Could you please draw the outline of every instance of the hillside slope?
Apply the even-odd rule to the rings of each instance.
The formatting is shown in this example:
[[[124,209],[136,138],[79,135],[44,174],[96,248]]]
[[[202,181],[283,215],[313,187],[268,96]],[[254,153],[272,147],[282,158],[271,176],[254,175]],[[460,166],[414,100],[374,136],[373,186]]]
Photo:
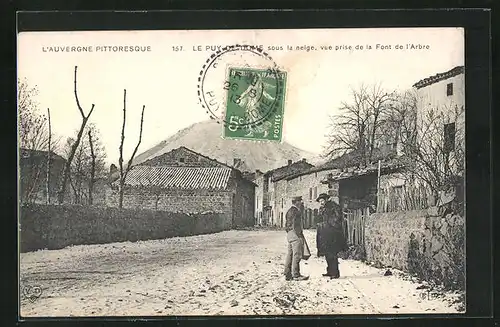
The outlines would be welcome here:
[[[226,140],[221,137],[222,131],[221,125],[214,121],[210,120],[194,124],[180,131],[153,147],[138,155],[134,161],[135,165],[177,148],[183,146],[227,164],[232,165],[235,158],[243,160],[249,171],[254,171],[257,169],[265,171],[286,165],[288,160],[296,161],[305,158],[313,164],[318,163],[318,155],[297,148],[287,143],[261,142],[242,140]]]

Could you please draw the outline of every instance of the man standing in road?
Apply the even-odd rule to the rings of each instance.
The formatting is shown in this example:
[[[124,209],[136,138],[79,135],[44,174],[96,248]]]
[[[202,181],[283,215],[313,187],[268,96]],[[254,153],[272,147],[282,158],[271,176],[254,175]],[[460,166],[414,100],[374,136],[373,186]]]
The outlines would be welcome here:
[[[318,257],[325,256],[327,263],[327,272],[322,276],[327,276],[331,278],[339,278],[340,276],[338,258],[338,253],[346,248],[346,240],[344,236],[343,229],[341,208],[337,203],[333,202],[327,194],[323,193],[318,196],[317,201],[320,202],[321,208],[320,206],[319,214],[323,221],[318,225],[317,232],[317,241]]]
[[[308,276],[302,276],[300,273],[300,262],[302,258],[304,249],[304,238],[302,224],[302,199],[300,196],[292,198],[292,205],[286,214],[286,218],[285,229],[287,233],[288,250],[286,258],[284,275],[285,274],[287,280],[295,280],[299,281],[308,279]]]

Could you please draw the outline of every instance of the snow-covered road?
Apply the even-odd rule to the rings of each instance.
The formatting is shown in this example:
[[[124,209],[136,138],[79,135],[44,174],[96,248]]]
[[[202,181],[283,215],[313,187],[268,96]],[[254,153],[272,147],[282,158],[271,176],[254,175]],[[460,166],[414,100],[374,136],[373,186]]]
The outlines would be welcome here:
[[[309,260],[301,263],[302,274],[311,276],[308,281],[287,282],[282,275],[286,246],[286,237],[283,231],[255,230],[250,231],[227,231],[215,234],[132,243],[128,242],[99,245],[74,246],[60,250],[46,250],[21,254],[21,313],[22,317],[35,316],[126,316],[181,315],[226,315],[311,314],[444,313],[457,312],[456,304],[452,304],[457,294],[436,295],[424,289],[416,289],[420,284],[411,281],[402,274],[393,270],[392,276],[383,276],[385,270],[375,268],[358,261],[344,260],[340,261],[341,279],[331,280],[322,276],[326,265],[323,258],[315,258],[315,231],[304,231],[313,255]],[[33,287],[41,287],[41,296],[29,299],[25,296],[33,293]]]

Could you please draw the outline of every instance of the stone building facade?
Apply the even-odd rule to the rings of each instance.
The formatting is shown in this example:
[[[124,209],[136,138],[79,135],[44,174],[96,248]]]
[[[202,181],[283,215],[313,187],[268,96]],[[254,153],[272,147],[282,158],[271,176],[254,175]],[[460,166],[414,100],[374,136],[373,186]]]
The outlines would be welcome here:
[[[322,193],[328,193],[338,201],[338,185],[334,184],[323,183],[329,174],[335,174],[339,172],[339,161],[336,159],[316,167],[303,160],[294,163],[289,161],[287,165],[272,171],[256,175],[255,183],[259,185],[256,189],[256,198],[262,199],[261,204],[256,204],[257,208],[256,213],[256,221],[261,225],[269,225],[279,227],[283,227],[285,223],[286,215],[287,210],[291,207],[291,199],[296,196],[301,196],[304,203],[303,222],[304,228],[310,228],[316,226],[319,204],[316,200],[317,196]]]
[[[302,197],[304,204],[304,226],[307,228],[314,227],[318,221],[317,217],[318,215],[319,204],[316,200],[318,195],[322,193],[330,193],[334,198],[335,195],[329,188],[327,184],[321,183],[328,175],[328,174],[336,171],[336,169],[324,168],[319,166],[302,173],[290,176],[286,178],[287,185],[286,192],[288,194],[294,194]],[[291,197],[287,196],[285,202],[285,208],[289,208],[291,205]]]
[[[227,229],[242,226],[249,226],[254,224],[255,197],[255,184],[244,178],[239,170],[198,153],[184,147],[180,147],[136,166],[129,173],[125,183],[123,204],[125,208],[139,208],[164,211],[190,213],[216,212],[225,214],[225,220],[223,228]],[[118,181],[115,181],[109,193],[107,201],[109,206],[118,206]]]
[[[288,160],[286,165],[273,170],[268,171],[264,173],[257,174],[254,182],[262,188],[255,191],[260,203],[263,203],[255,205],[261,210],[256,210],[256,219],[259,225],[283,226],[286,212],[285,202],[289,196],[294,196],[286,193],[287,182],[285,178],[294,174],[302,172],[315,167],[304,159],[302,160],[295,162]]]

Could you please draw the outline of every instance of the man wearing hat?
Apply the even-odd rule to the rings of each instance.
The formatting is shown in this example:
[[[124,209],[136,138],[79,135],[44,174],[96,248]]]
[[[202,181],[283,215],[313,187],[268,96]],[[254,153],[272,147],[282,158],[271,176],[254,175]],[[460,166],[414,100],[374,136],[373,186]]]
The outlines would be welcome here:
[[[292,198],[292,205],[286,214],[286,218],[285,229],[287,233],[288,251],[285,263],[285,269],[284,273],[286,277],[286,280],[306,280],[310,277],[300,275],[300,262],[302,258],[304,249],[304,238],[302,224],[302,197],[299,196]]]
[[[327,194],[321,193],[316,200],[321,204],[319,212],[322,221],[317,228],[317,240],[318,257],[325,256],[327,263],[327,272],[322,276],[327,276],[331,278],[339,278],[340,276],[338,258],[338,253],[346,248],[346,242],[343,231],[341,207],[338,204],[331,200]]]

